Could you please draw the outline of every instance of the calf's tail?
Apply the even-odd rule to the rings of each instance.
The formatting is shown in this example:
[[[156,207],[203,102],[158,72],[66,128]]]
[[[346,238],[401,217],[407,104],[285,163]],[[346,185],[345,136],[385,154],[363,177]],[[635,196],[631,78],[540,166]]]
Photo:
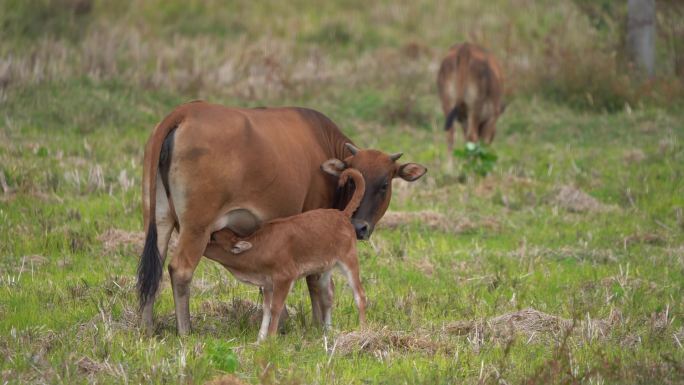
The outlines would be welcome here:
[[[361,173],[357,170],[353,168],[347,168],[340,174],[339,181],[339,186],[341,187],[345,185],[350,178],[353,180],[355,187],[352,197],[343,211],[347,217],[351,217],[360,205],[362,199],[365,192],[365,182],[363,177]]]

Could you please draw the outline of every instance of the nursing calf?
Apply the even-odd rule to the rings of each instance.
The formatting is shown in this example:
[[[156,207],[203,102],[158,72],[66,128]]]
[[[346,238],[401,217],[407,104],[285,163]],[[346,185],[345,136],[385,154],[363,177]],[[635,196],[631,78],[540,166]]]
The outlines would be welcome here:
[[[356,244],[356,233],[350,219],[362,200],[365,189],[364,177],[355,169],[349,167],[340,173],[345,166],[341,160],[331,159],[322,164],[322,170],[334,175],[339,175],[339,187],[345,186],[350,177],[354,183],[355,189],[351,199],[343,211],[335,209],[319,209],[265,223],[261,228],[250,236],[240,237],[230,230],[225,229],[212,234],[211,241],[204,252],[205,256],[222,264],[240,280],[263,288],[263,317],[258,337],[258,341],[275,334],[286,297],[297,279],[314,274],[320,275],[317,284],[322,294],[322,312],[325,326],[330,327],[333,290],[330,277],[333,267],[338,266],[346,275],[359,311],[360,324],[365,324],[365,296],[360,280]]]
[[[447,133],[447,140],[449,153],[453,152],[454,136],[454,124],[457,120],[462,126],[466,141],[475,143],[481,140],[490,145],[495,135],[497,118],[506,110],[502,100],[503,88],[503,75],[498,61],[490,53],[480,46],[468,43],[454,45],[441,63],[438,75],[438,88],[443,110],[446,117],[445,129]]]

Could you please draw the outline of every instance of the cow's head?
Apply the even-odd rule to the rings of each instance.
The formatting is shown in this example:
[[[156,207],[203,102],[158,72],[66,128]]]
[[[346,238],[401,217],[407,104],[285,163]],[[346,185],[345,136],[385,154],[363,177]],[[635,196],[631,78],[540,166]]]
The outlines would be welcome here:
[[[332,176],[339,176],[344,169],[351,167],[360,171],[366,183],[366,189],[360,205],[352,217],[352,221],[358,239],[368,239],[373,231],[375,226],[387,209],[391,200],[393,178],[401,178],[410,182],[415,181],[425,174],[427,170],[424,166],[414,163],[399,164],[395,162],[401,157],[403,153],[387,154],[373,149],[363,150],[359,149],[347,142],[346,146],[352,155],[342,160],[332,159],[322,164],[321,169]],[[337,194],[342,197],[337,208],[344,208],[353,190],[352,180]]]

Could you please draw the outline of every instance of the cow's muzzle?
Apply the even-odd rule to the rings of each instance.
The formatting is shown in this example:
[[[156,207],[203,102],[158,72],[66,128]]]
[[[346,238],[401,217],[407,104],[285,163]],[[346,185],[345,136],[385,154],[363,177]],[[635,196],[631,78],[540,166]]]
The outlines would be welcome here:
[[[372,229],[370,225],[367,221],[353,221],[354,228],[356,233],[357,239],[361,240],[365,240],[369,239],[370,235],[371,235]]]

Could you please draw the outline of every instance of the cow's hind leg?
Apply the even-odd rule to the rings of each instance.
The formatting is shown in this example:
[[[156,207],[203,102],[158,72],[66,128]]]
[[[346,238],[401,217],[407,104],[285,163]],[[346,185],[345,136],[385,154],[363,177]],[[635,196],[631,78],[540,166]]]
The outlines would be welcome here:
[[[186,335],[191,331],[189,305],[190,285],[194,271],[208,243],[210,234],[208,229],[198,230],[192,231],[190,226],[184,226],[180,229],[178,248],[169,265],[169,270],[173,291],[178,333],[181,335]]]
[[[161,179],[158,179],[158,187],[156,201],[156,213],[155,218],[157,233],[157,246],[161,259],[160,263],[163,268],[167,253],[168,244],[175,225],[175,221],[171,213],[169,203],[165,191],[161,187]],[[151,333],[154,329],[153,318],[153,310],[156,297],[159,292],[158,288],[155,293],[153,293],[148,297],[146,302],[142,304],[142,324],[143,328],[147,333]]]
[[[496,131],[496,118],[489,118],[481,125],[480,130],[480,137],[484,143],[489,145],[493,141]]]
[[[447,153],[447,157],[450,159],[452,156],[454,145],[454,132],[455,130],[453,125],[447,129],[446,134],[447,144],[447,148],[448,152]]]
[[[158,238],[157,243],[161,258],[161,264],[163,268],[166,257],[168,243],[174,227],[174,222],[162,222],[157,224]],[[146,332],[150,333],[154,330],[153,313],[154,304],[157,296],[160,291],[158,287],[156,294],[155,292],[142,306],[142,317],[143,327]]]
[[[466,142],[477,143],[479,139],[479,115],[472,110],[467,117],[467,124],[465,130]]]

